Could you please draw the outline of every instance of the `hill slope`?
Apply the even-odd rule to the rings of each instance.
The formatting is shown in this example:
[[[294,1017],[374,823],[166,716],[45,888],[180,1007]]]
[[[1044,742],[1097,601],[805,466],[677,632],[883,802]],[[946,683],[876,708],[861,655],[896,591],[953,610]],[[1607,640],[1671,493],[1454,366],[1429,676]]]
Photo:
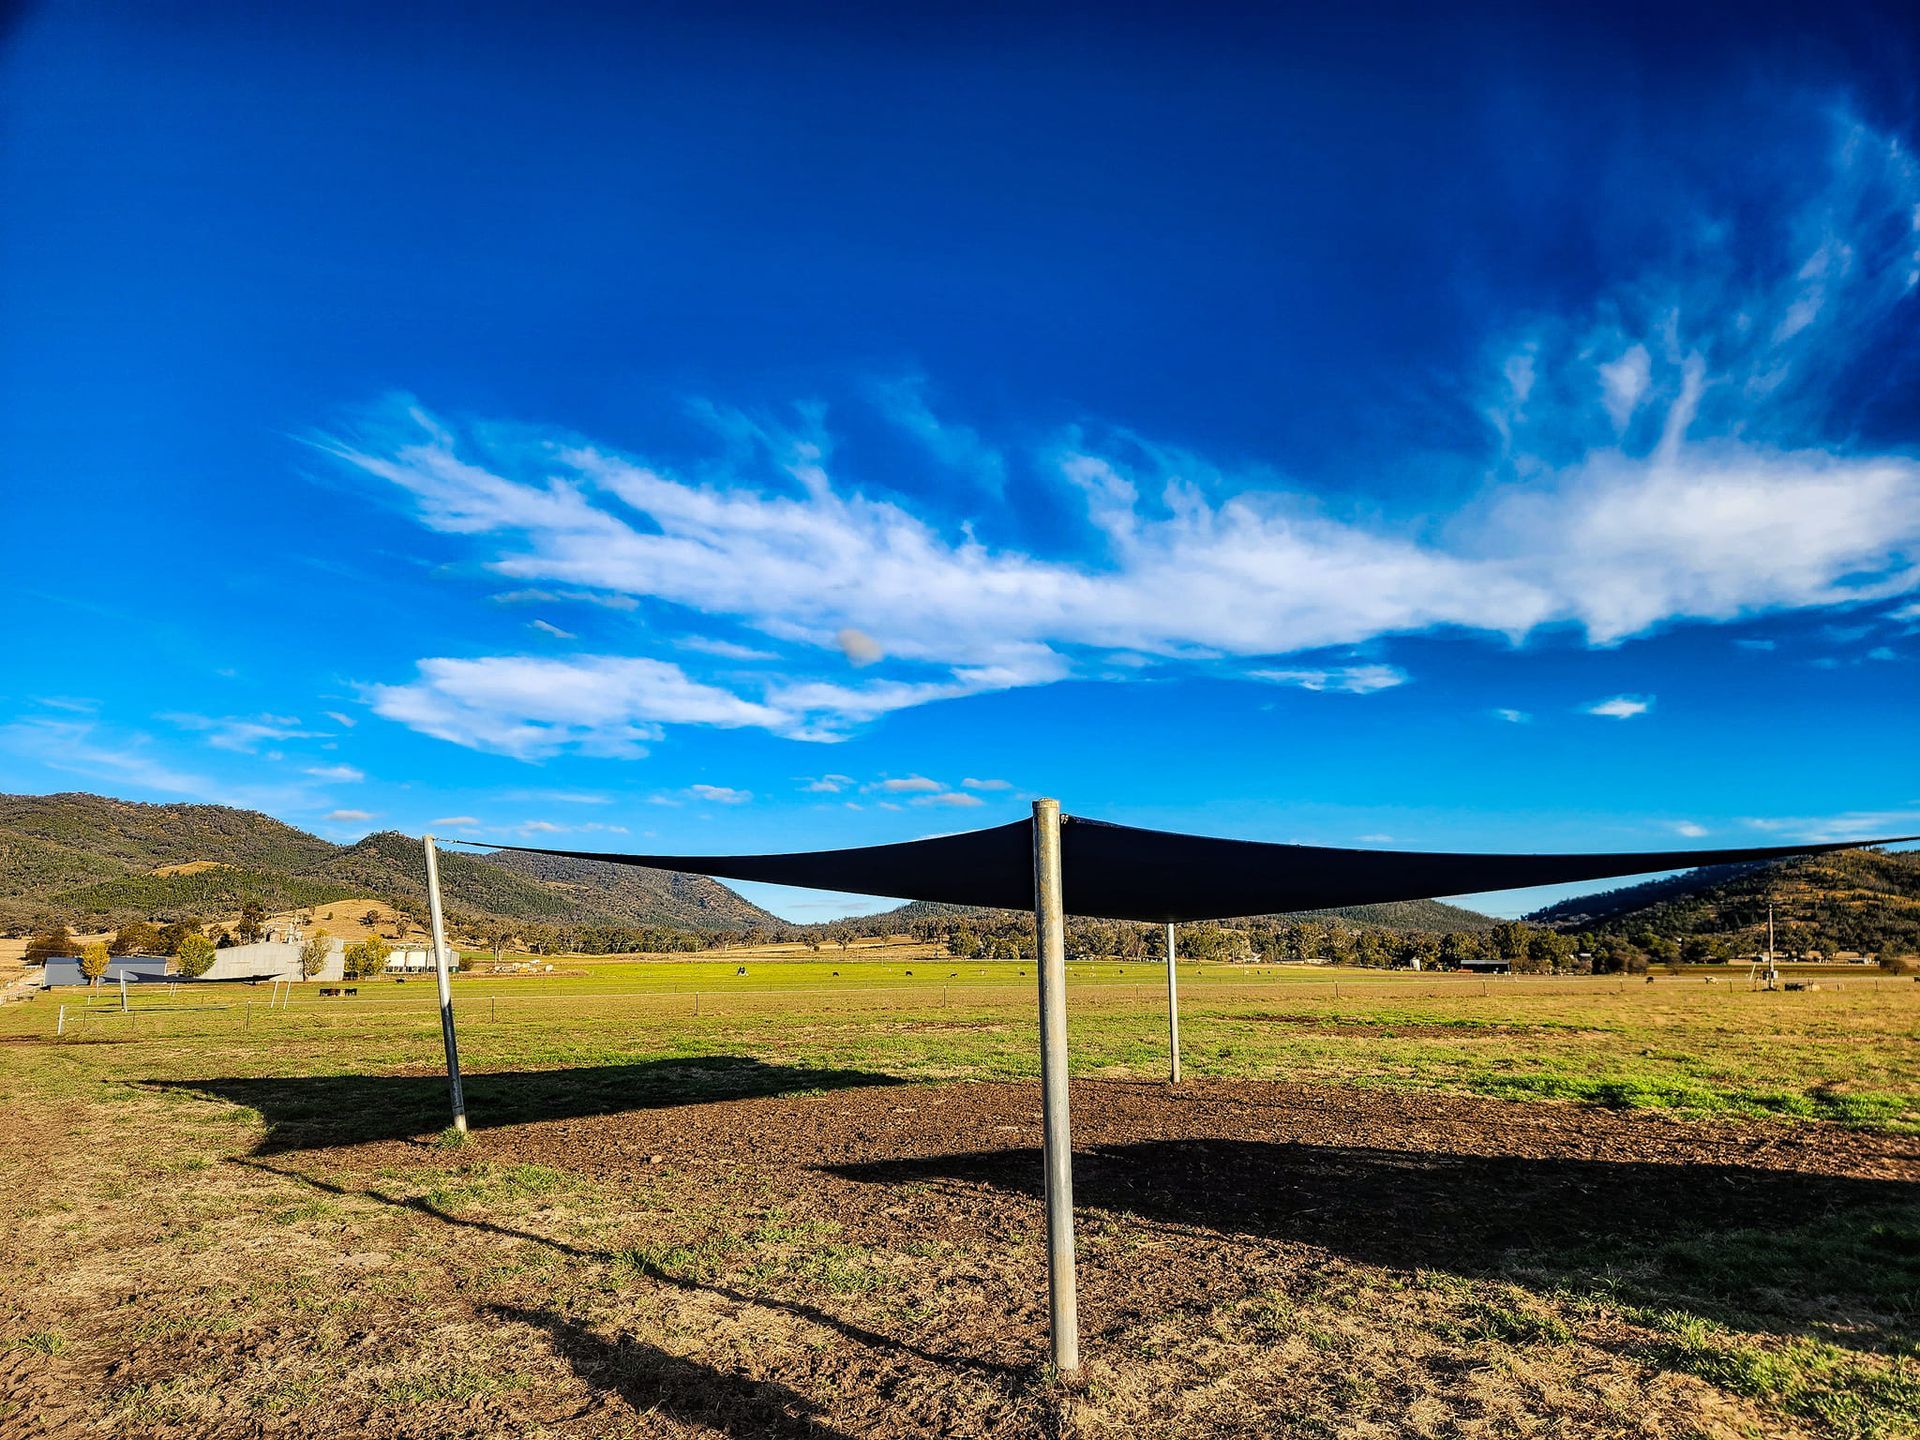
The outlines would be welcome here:
[[[1299,912],[1290,918],[1325,920],[1339,918],[1352,928],[1408,932],[1489,931],[1499,922],[1493,917],[1439,901],[1421,900]],[[912,933],[917,925],[942,925],[960,919],[986,915],[999,919],[1015,918],[1016,912],[983,909],[932,902],[910,902],[877,914],[834,923],[862,934]]]
[[[1629,934],[1644,930],[1663,936],[1720,935],[1746,950],[1763,946],[1768,904],[1774,905],[1779,948],[1793,952],[1805,950],[1910,953],[1920,949],[1920,851],[1890,852],[1861,849],[1767,863],[1708,868],[1561,902],[1534,913],[1529,919],[1565,931]]]
[[[425,883],[420,841],[394,832],[374,834],[351,846],[338,846],[257,812],[212,805],[143,804],[78,793],[44,796],[0,795],[0,924],[19,925],[42,915],[113,922],[231,914],[251,900],[277,911],[360,897],[375,898],[424,917]],[[782,922],[716,881],[638,868],[506,852],[479,855],[444,850],[440,869],[450,916],[469,925],[498,921],[558,925],[645,925],[701,930],[784,929]]]

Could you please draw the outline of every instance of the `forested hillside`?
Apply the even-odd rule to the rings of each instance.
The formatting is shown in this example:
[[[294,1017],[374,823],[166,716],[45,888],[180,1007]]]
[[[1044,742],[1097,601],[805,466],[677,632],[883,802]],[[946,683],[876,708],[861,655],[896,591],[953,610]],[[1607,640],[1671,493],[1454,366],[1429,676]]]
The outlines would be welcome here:
[[[1628,936],[1715,937],[1734,950],[1755,951],[1764,945],[1768,905],[1774,906],[1777,948],[1789,954],[1847,952],[1909,954],[1920,950],[1920,851],[1855,850],[1761,864],[1709,868],[1565,901],[1541,910],[1529,918],[1563,931]]]
[[[212,805],[155,805],[73,793],[48,796],[0,796],[0,927],[18,933],[49,919],[95,929],[139,919],[164,921],[235,913],[251,902],[271,913],[360,897],[377,898],[418,919],[425,916],[424,868],[420,840],[393,832],[379,832],[349,846],[335,845],[260,813]],[[506,852],[478,855],[448,849],[440,862],[443,890],[451,917],[470,930],[512,933],[581,932],[588,938],[640,938],[636,926],[666,931],[783,931],[782,922],[715,881],[636,868]]]

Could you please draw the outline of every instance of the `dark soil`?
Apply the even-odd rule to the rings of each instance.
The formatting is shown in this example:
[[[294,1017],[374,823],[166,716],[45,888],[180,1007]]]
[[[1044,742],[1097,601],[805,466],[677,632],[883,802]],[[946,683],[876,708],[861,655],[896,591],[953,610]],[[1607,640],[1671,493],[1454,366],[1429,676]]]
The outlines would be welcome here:
[[[1258,1296],[1305,1295],[1355,1267],[1579,1287],[1600,1267],[1617,1276],[1658,1270],[1669,1244],[1914,1203],[1920,1156],[1912,1140],[1808,1124],[1691,1121],[1570,1106],[1287,1084],[1078,1082],[1072,1088],[1081,1316],[1093,1398],[1047,1386],[1039,1093],[1030,1084],[897,1085],[784,1073],[734,1099],[682,1101],[662,1070],[624,1111],[603,1099],[549,1119],[489,1127],[486,1078],[476,1081],[474,1144],[456,1153],[392,1133],[394,1107],[357,1095],[370,1137],[339,1145],[337,1128],[313,1123],[321,1080],[211,1082],[191,1088],[246,1101],[268,1118],[267,1141],[220,1171],[394,1210],[418,1243],[443,1243],[464,1262],[543,1250],[578,1268],[630,1266],[655,1313],[697,1315],[716,1338],[693,1356],[672,1332],[613,1328],[534,1289],[481,1296],[447,1279],[393,1313],[454,1313],[495,1349],[544,1355],[556,1379],[521,1391],[379,1413],[320,1403],[274,1417],[215,1413],[196,1423],[113,1424],[126,1434],[867,1436],[1129,1434],[1128,1386],[1199,1384],[1199,1378],[1129,1379],[1171,1317],[1198,1332]],[[767,1213],[831,1219],[835,1241],[891,1265],[882,1298],[785,1284],[769,1270],[679,1263],[560,1230],[526,1214],[442,1206],[409,1191],[404,1178],[466,1164],[551,1166],[661,1217],[662,1238],[685,1247],[735,1216],[742,1231]],[[0,1377],[25,1403],[0,1419],[0,1435],[98,1433],[88,1392],[163,1381],[184,1363],[180,1351],[114,1343],[115,1316],[66,1314],[63,1329],[101,1341],[45,1362],[15,1350]],[[1406,1397],[1379,1376],[1370,1433],[1400,1433],[1391,1418],[1416,1402],[1470,1409],[1471,1367],[1442,1355]],[[1623,1429],[1570,1391],[1557,1433],[1723,1433],[1666,1393]],[[1707,1286],[1686,1303],[1749,1332],[1805,1333],[1802,1310]],[[1836,1313],[1854,1308],[1883,1350],[1913,1345],[1912,1317],[1876,1318],[1836,1268],[1820,1300]],[[1177,1434],[1292,1434],[1245,1397],[1183,1424]],[[230,1347],[233,1366],[259,1365],[257,1332],[185,1342]],[[269,1332],[282,1349],[302,1346],[296,1315]],[[1295,1373],[1301,1406],[1333,1382]],[[1448,1433],[1506,1433],[1487,1414]],[[381,1261],[341,1255],[342,1272]]]

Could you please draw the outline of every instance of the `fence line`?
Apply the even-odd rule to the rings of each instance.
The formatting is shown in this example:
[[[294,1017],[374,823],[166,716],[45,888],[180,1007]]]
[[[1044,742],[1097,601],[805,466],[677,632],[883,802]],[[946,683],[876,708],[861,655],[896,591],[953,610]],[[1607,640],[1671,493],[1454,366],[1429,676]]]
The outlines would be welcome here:
[[[903,985],[803,986],[733,990],[724,983],[702,988],[560,989],[552,993],[493,991],[456,997],[456,1008],[464,1026],[533,1023],[549,1018],[592,1024],[652,1015],[702,1020],[823,1010],[897,1013],[918,1023],[936,1022],[945,1011],[1011,1011],[1015,1019],[1028,1018],[1035,998],[1031,980],[929,980]],[[1415,983],[1367,979],[1299,980],[1231,973],[1210,977],[1186,993],[1183,1015],[1232,1019],[1246,1005],[1313,1004],[1335,1018],[1349,1005],[1410,1004],[1440,1000],[1499,1001],[1615,993],[1661,998],[1680,986],[1697,995],[1701,978],[1719,985],[1730,1000],[1750,994],[1742,976],[1658,977],[1650,988],[1642,977],[1534,977],[1458,978]],[[140,1019],[176,1016],[234,1016],[233,1027],[283,1034],[289,1026],[320,1031],[358,1020],[409,1019],[438,1023],[433,995],[412,996],[300,997],[294,1008],[266,1008],[256,1020],[250,998],[222,1004],[154,1003],[118,1008],[67,1005],[65,1031],[71,1035],[76,1019],[119,1019],[131,1030]],[[1142,1014],[1158,1015],[1165,1007],[1163,987],[1158,981],[1085,978],[1070,987],[1075,1004],[1109,1011],[1134,1001]],[[1908,992],[1911,982],[1895,976],[1851,976],[1819,982],[1822,992]],[[223,1033],[227,1026],[204,1024],[143,1028],[141,1033],[179,1035]],[[563,1007],[574,1011],[563,1018],[552,1013]],[[1371,1016],[1387,1030],[1394,1021]]]

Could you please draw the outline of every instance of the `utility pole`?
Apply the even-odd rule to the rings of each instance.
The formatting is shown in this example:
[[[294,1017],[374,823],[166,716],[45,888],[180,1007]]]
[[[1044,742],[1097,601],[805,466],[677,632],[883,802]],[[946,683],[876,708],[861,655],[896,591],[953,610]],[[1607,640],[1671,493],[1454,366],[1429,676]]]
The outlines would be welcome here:
[[[432,935],[445,1060],[450,1092],[453,1128],[463,1134],[468,1130],[459,1063],[451,994],[441,895],[434,838],[427,834],[423,839]]]
[[[1048,1238],[1048,1267],[1052,1364],[1063,1377],[1079,1371],[1076,1262],[1072,1205],[1072,1174],[1065,993],[1064,920],[1060,817],[1058,800],[1042,799],[1033,802],[1034,890],[1036,914],[1044,1143],[1044,1188]]]

